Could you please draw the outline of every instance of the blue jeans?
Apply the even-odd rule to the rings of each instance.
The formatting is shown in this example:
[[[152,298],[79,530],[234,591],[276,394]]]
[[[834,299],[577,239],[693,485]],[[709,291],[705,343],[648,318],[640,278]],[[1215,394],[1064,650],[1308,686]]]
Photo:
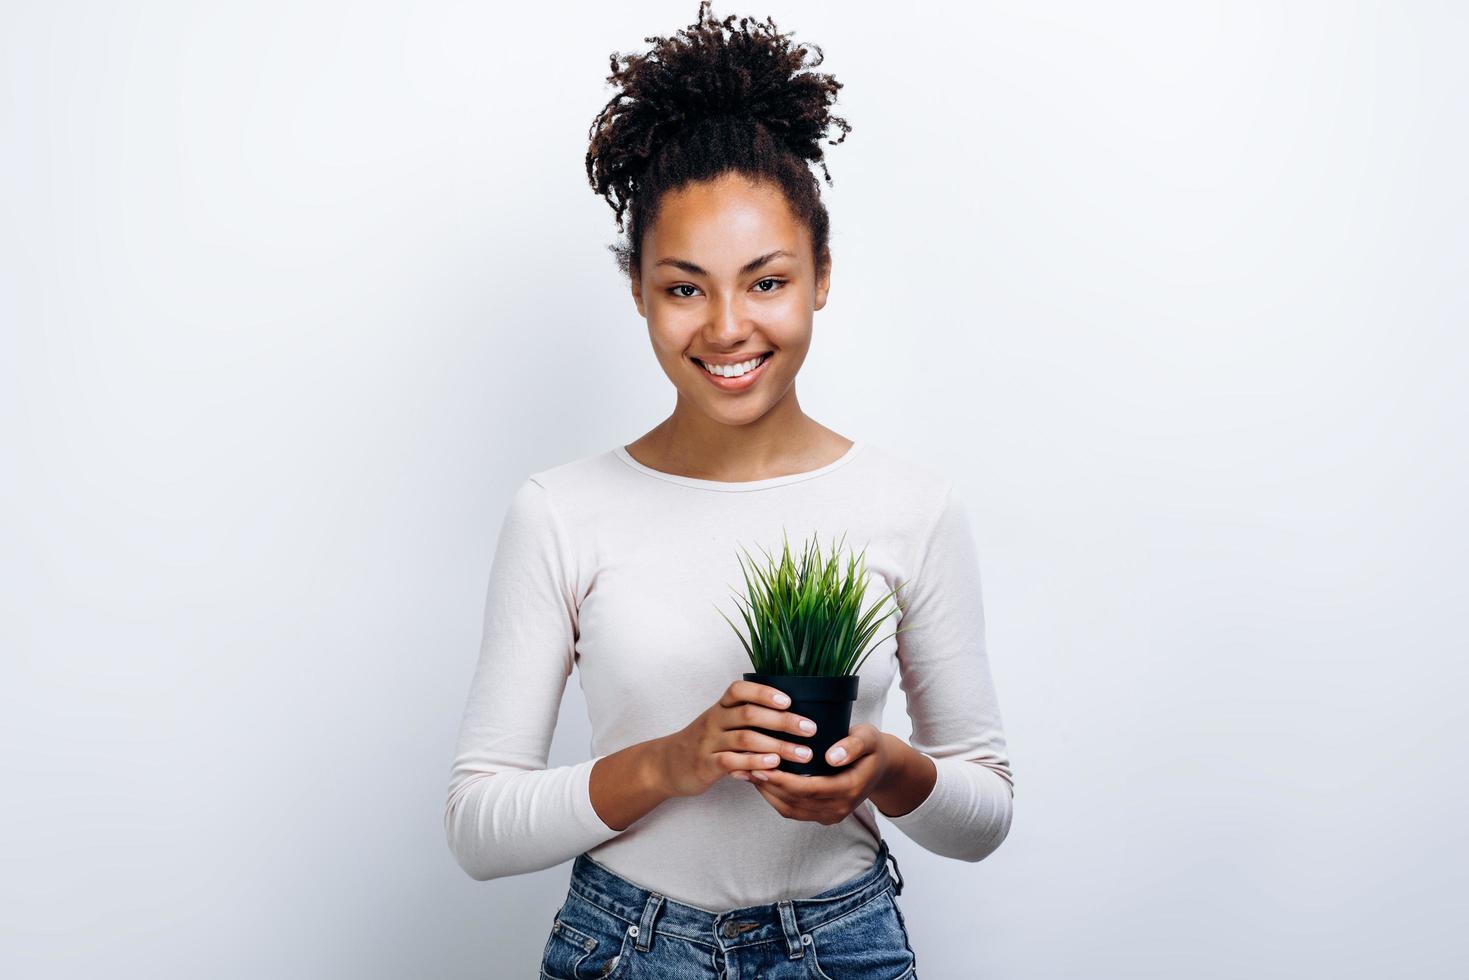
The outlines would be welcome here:
[[[860,875],[811,897],[711,913],[639,887],[583,853],[575,859],[566,900],[554,918],[541,963],[540,980],[778,980],[916,980],[916,959],[896,898],[904,884],[896,860],[883,840],[873,865]],[[893,861],[897,882],[887,873],[887,860]]]

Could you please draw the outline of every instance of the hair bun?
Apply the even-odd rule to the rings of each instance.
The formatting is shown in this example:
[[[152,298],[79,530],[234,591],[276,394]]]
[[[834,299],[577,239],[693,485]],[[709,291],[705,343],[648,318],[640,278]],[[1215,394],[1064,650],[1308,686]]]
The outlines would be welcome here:
[[[819,45],[793,43],[791,34],[780,33],[773,20],[730,15],[718,21],[709,14],[711,0],[701,0],[698,21],[668,37],[654,35],[643,39],[654,47],[644,54],[612,55],[609,83],[622,87],[593,122],[589,136],[596,143],[600,131],[608,143],[627,143],[617,135],[626,128],[641,134],[627,157],[610,162],[626,170],[648,161],[660,144],[712,121],[735,119],[760,124],[796,155],[808,161],[822,161],[821,140],[833,126],[841,132],[829,145],[841,144],[851,127],[842,119],[829,111],[842,84],[829,74],[809,71],[825,60]]]
[[[624,273],[639,267],[643,235],[666,191],[732,171],[779,185],[794,213],[810,228],[813,258],[818,266],[828,260],[829,219],[809,163],[816,162],[830,185],[821,141],[833,126],[841,132],[829,145],[841,143],[852,127],[830,111],[842,84],[829,74],[811,71],[825,59],[819,46],[793,43],[791,36],[778,31],[773,19],[728,16],[719,21],[709,15],[710,0],[701,0],[698,21],[669,37],[653,36],[643,39],[654,46],[644,54],[612,55],[609,82],[620,89],[600,111],[590,127],[586,171],[591,187],[613,207],[620,230],[629,211],[632,223],[625,244],[611,246]]]

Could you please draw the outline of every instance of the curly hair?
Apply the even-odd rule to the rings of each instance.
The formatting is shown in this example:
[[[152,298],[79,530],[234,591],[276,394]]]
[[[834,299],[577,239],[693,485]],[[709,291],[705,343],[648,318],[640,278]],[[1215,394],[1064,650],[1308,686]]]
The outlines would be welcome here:
[[[821,140],[833,125],[842,133],[827,145],[839,145],[851,129],[846,120],[830,113],[841,85],[832,75],[805,70],[820,65],[825,58],[818,45],[793,44],[768,16],[763,23],[750,17],[715,19],[709,15],[710,0],[701,0],[698,21],[671,37],[653,36],[643,39],[654,46],[644,54],[612,55],[608,82],[621,88],[604,106],[590,127],[586,167],[590,186],[612,206],[625,240],[609,246],[625,276],[640,268],[643,234],[656,221],[663,194],[688,184],[735,171],[757,181],[770,181],[782,190],[795,216],[809,226],[816,269],[822,269],[828,256],[829,217],[809,162],[817,162],[830,186]]]

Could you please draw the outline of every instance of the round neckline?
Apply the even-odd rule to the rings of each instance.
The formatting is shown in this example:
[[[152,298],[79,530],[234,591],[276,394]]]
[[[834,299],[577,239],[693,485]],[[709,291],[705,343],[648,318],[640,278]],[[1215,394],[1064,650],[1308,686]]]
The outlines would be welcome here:
[[[690,477],[654,469],[640,462],[629,453],[624,445],[614,446],[613,453],[634,470],[664,481],[700,489],[740,492],[765,489],[797,483],[824,475],[842,467],[856,457],[866,445],[866,441],[858,439],[839,457],[827,464],[812,470],[749,481],[720,481]]]

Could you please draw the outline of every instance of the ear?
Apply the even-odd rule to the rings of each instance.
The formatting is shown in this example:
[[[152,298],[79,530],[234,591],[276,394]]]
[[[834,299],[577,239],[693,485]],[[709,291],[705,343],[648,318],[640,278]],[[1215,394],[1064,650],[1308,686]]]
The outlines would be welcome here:
[[[646,319],[647,315],[642,293],[642,285],[640,277],[637,272],[630,273],[630,289],[639,315]]]
[[[825,306],[830,286],[832,259],[831,254],[829,250],[823,252],[823,258],[818,272],[814,300],[814,310],[820,310]]]

